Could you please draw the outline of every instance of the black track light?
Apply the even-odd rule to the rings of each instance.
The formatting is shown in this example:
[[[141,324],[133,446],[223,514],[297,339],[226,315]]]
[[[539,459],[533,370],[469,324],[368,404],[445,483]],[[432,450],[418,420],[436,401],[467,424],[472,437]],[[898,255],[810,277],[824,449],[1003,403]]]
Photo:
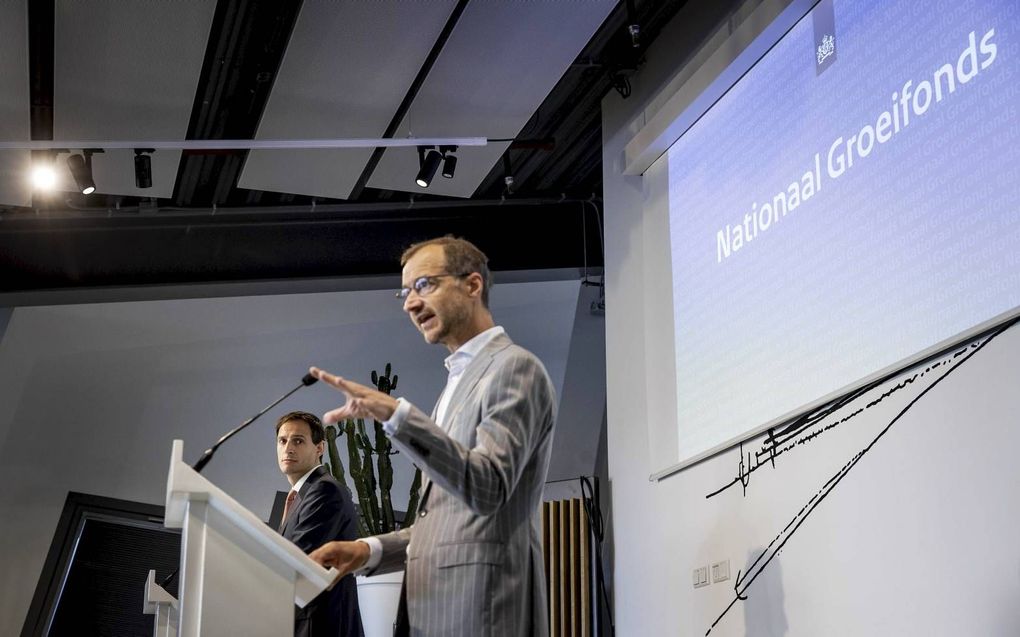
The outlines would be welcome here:
[[[457,157],[451,153],[447,153],[443,163],[442,176],[448,179],[452,179],[455,173],[457,162]]]
[[[95,191],[95,183],[93,179],[91,161],[91,153],[86,151],[82,154],[73,154],[68,157],[67,164],[73,178],[82,194],[88,195]]]
[[[418,186],[425,188],[429,186],[437,171],[442,160],[442,154],[434,149],[430,149],[424,154],[424,158],[421,162],[420,169],[415,180]]]
[[[641,48],[641,27],[637,20],[637,14],[634,0],[626,0],[626,8],[628,23],[627,28],[631,41],[631,46],[636,49]]]
[[[452,179],[455,173],[457,162],[457,158],[454,154],[458,148],[456,145],[441,145],[438,149],[443,158],[443,165],[442,174],[444,178]]]
[[[635,23],[628,25],[628,32],[631,38],[632,48],[640,48],[641,44],[640,33],[640,25]]]
[[[154,152],[153,149],[135,149],[134,166],[136,187],[142,189],[147,188],[151,188],[152,184],[151,161],[150,153]]]

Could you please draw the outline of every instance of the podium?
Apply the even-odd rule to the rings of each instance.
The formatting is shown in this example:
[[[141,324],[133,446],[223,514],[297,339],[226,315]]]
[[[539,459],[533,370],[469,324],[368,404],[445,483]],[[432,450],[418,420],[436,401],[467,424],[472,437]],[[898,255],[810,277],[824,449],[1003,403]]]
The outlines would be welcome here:
[[[179,598],[175,608],[170,600],[161,599],[162,606],[154,603],[158,632],[161,608],[168,609],[167,623],[176,622],[180,637],[232,635],[288,637],[294,634],[294,604],[303,607],[338,578],[337,570],[323,568],[239,503],[183,462],[183,442],[176,439],[173,443],[166,495],[165,527],[182,529]],[[151,601],[156,602],[160,592],[153,590]],[[150,596],[147,582],[147,603]]]
[[[154,637],[176,637],[178,632],[178,622],[179,616],[177,599],[155,582],[156,571],[149,569],[145,586],[143,608],[143,613],[155,615],[154,626]]]

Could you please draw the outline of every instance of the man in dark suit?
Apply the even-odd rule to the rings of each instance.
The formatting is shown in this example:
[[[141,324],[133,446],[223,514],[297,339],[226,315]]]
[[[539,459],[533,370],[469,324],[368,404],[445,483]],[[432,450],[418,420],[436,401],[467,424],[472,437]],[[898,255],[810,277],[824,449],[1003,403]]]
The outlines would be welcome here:
[[[321,463],[325,445],[325,430],[318,416],[304,412],[291,412],[281,417],[276,424],[276,444],[279,467],[291,485],[279,530],[281,534],[307,553],[330,540],[352,540],[358,537],[355,512],[347,489],[337,483]],[[329,591],[325,591],[303,608],[295,608],[295,637],[364,637],[354,575],[346,575]]]

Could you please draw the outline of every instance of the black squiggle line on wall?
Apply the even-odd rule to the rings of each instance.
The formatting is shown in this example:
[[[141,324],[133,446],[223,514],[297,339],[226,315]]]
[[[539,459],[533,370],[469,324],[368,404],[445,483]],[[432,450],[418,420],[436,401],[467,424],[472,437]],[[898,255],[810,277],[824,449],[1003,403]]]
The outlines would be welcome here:
[[[736,485],[741,484],[745,495],[750,482],[750,474],[769,463],[774,469],[776,462],[776,458],[800,445],[810,442],[822,434],[843,424],[899,392],[930,373],[959,361],[953,361],[979,345],[976,341],[961,348],[950,357],[932,363],[922,371],[915,373],[901,381],[864,406],[856,409],[838,420],[818,429],[811,430],[827,418],[889,380],[887,377],[871,383],[824,407],[821,411],[806,415],[784,428],[777,434],[773,428],[768,431],[765,442],[760,449],[752,454],[747,454],[746,463],[743,451],[743,443],[740,444],[741,456],[737,474],[731,482],[705,496],[711,498]],[[1012,322],[1002,328],[1008,328]]]
[[[747,600],[746,592],[751,583],[763,572],[771,561],[783,548],[809,516],[833,490],[839,483],[893,426],[905,414],[930,391],[994,339],[1015,324],[1019,319],[1014,319],[993,332],[980,343],[975,342],[955,352],[950,360],[944,360],[930,366],[921,374],[915,374],[869,403],[866,408],[876,405],[892,394],[938,366],[949,364],[952,359],[955,363],[945,373],[922,390],[902,408],[865,448],[858,452],[830,478],[821,487],[768,545],[765,551],[754,560],[742,577],[739,569],[734,579],[734,598],[705,632],[707,637],[738,601]],[[825,428],[831,428],[860,413],[862,408]],[[788,450],[810,439],[797,441],[783,449]],[[745,477],[739,474],[737,478],[746,487]],[[760,463],[753,468],[748,468],[748,474],[764,464]],[[811,433],[812,437],[822,433],[824,429]],[[741,446],[741,465],[743,465],[743,450]],[[732,484],[706,497],[717,494]]]

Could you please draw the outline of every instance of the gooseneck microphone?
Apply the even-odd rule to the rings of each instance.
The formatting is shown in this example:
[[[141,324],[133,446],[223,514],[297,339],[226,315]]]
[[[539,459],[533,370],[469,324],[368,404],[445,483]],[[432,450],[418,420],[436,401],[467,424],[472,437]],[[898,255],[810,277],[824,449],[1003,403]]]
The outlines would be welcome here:
[[[246,427],[275,406],[303,387],[312,385],[319,380],[309,373],[304,375],[300,384],[258,413],[237,427],[220,438],[213,446],[206,450],[196,463],[192,467],[196,472],[200,472],[208,463],[219,446]],[[174,579],[179,572],[179,567],[164,578],[159,585],[164,588]]]
[[[268,411],[297,391],[303,387],[312,385],[319,380],[309,373],[304,375],[300,384],[288,392],[271,404],[220,438],[217,442],[204,452],[197,462],[192,467],[196,472],[200,472],[208,463],[218,448],[227,440],[242,430]]]

